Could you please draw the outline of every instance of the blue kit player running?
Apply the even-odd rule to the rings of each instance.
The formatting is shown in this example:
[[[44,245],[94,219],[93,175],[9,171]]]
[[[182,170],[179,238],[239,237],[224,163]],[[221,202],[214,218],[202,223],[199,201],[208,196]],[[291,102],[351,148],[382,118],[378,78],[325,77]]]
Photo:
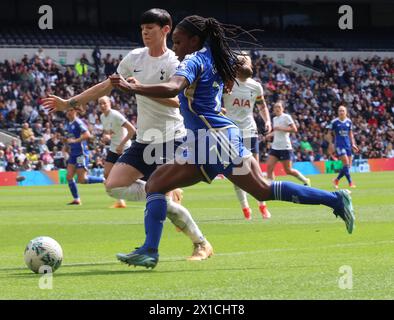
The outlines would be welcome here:
[[[190,186],[202,181],[211,183],[217,174],[222,173],[233,183],[250,194],[259,201],[278,200],[304,204],[323,204],[333,209],[336,216],[340,216],[345,222],[347,230],[351,234],[354,226],[354,217],[351,197],[347,191],[329,192],[288,182],[269,182],[263,175],[257,161],[243,145],[239,128],[221,113],[221,97],[226,83],[226,91],[236,77],[239,62],[236,54],[230,47],[226,39],[226,27],[213,18],[204,18],[196,15],[184,18],[176,27],[173,33],[174,51],[182,62],[173,76],[166,83],[145,85],[131,79],[126,80],[116,75],[110,77],[113,86],[123,91],[154,97],[172,97],[179,94],[181,110],[188,133],[188,158],[187,162],[177,160],[159,167],[150,177],[146,185],[147,199],[145,214],[146,239],[142,246],[129,254],[118,254],[117,258],[126,264],[151,268],[157,265],[159,257],[158,250],[166,214],[166,204],[165,193],[178,187]]]
[[[137,122],[136,138],[132,145],[119,158],[111,169],[105,184],[106,190],[111,197],[133,201],[146,201],[145,181],[160,164],[174,157],[174,146],[182,143],[186,132],[181,114],[179,110],[179,102],[178,98],[160,99],[154,99],[136,95],[138,117]],[[165,9],[153,8],[143,13],[141,17],[141,36],[145,47],[131,50],[120,63],[117,70],[118,76],[126,78],[133,77],[144,83],[166,83],[175,72],[179,62],[174,52],[167,47],[167,37],[170,33],[172,28],[172,18]],[[168,196],[166,205],[167,215],[178,231],[182,231],[193,242],[193,254],[186,259],[192,261],[202,261],[213,255],[213,248],[203,234],[187,209],[179,203],[182,198],[181,190],[174,189]],[[107,95],[114,89],[110,79],[108,79],[67,100],[53,95],[43,99],[43,104],[50,112],[66,110],[74,105],[86,105],[89,101],[96,100],[103,95]]]
[[[90,138],[90,134],[84,123],[77,116],[77,111],[74,107],[67,111],[66,115],[68,122],[65,127],[66,131],[66,141],[69,151],[69,158],[67,162],[67,179],[69,188],[74,199],[69,205],[80,205],[81,203],[76,182],[74,180],[74,175],[77,174],[78,183],[87,184],[100,183],[104,183],[104,178],[100,177],[92,176],[87,175],[89,160],[89,154],[86,141]]]
[[[338,175],[333,181],[334,186],[337,190],[338,188],[339,181],[344,175],[349,183],[349,187],[355,188],[356,187],[353,183],[350,174],[350,169],[352,162],[352,148],[356,153],[359,150],[355,142],[355,141],[352,129],[352,122],[347,116],[347,111],[346,107],[341,105],[338,109],[338,118],[334,119],[331,123],[330,127],[334,135],[335,143],[335,151],[337,155],[341,160],[343,164],[343,166]]]

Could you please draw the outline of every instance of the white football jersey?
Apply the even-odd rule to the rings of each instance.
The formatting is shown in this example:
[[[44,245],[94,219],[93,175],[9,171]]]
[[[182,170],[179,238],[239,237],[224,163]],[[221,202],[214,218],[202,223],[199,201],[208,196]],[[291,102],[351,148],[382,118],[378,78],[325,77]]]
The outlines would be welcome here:
[[[281,131],[274,131],[274,137],[272,145],[272,149],[279,150],[291,150],[292,146],[290,138],[290,133]],[[277,117],[277,116],[273,118],[273,128],[278,127],[287,127],[295,122],[293,121],[292,117],[289,114],[283,113],[281,116]]]
[[[111,138],[110,151],[116,153],[116,149],[127,134],[127,129],[122,126],[127,120],[119,111],[111,109],[106,117],[103,112],[100,117],[100,120],[103,125],[103,129],[107,131],[112,135]],[[125,150],[131,146],[131,142],[129,139],[125,145],[124,150]]]
[[[186,133],[181,114],[179,108],[168,107],[157,102],[145,96],[136,95],[138,116],[137,119],[137,127],[136,140],[140,143],[150,143],[152,142],[159,143],[183,137]],[[131,50],[119,64],[117,72],[125,78],[134,77],[143,84],[155,84],[165,82],[174,74],[179,62],[173,51],[169,49],[160,57],[153,57],[149,55],[149,49],[146,47]]]
[[[226,111],[226,116],[230,118],[241,130],[244,138],[256,137],[258,135],[257,126],[253,114],[254,106],[256,102],[262,102],[263,90],[261,84],[249,77],[246,81],[242,82],[237,79],[238,83],[234,83],[234,85],[231,94],[223,94],[223,101]]]

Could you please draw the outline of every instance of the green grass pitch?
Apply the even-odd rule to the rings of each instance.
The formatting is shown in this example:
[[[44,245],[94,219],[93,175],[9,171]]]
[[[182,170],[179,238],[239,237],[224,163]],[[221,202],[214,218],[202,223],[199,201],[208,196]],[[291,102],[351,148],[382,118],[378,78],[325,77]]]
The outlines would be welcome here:
[[[71,199],[67,186],[35,187],[0,187],[0,299],[232,299],[394,299],[394,172],[381,173],[353,174],[357,187],[352,194],[357,218],[356,229],[352,235],[347,235],[344,223],[331,214],[331,209],[321,206],[307,206],[288,203],[268,202],[273,217],[268,221],[262,220],[255,201],[250,199],[253,211],[253,221],[245,221],[229,181],[215,181],[213,185],[201,184],[185,189],[184,205],[188,207],[215,250],[215,255],[206,261],[190,263],[184,259],[192,252],[191,242],[166,221],[160,248],[160,262],[154,270],[129,267],[118,262],[114,255],[119,252],[127,252],[141,244],[144,238],[143,219],[144,203],[129,203],[128,209],[108,209],[113,202],[106,194],[102,185],[79,185],[83,205],[77,208],[64,205]],[[38,287],[40,276],[33,273],[24,266],[23,250],[30,239],[43,235],[53,237],[62,245],[64,253],[63,264],[53,277],[53,290],[44,290]],[[352,271],[352,289],[340,289],[341,266],[350,266]],[[330,190],[332,175],[311,175],[313,186]],[[342,180],[343,188],[347,184]]]

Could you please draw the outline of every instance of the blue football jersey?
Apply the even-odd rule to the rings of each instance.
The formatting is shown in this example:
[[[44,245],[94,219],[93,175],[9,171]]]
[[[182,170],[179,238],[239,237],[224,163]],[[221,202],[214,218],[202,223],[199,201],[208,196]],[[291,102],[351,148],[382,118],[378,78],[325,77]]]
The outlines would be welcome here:
[[[335,135],[335,146],[337,147],[346,148],[350,148],[351,146],[350,136],[350,132],[352,129],[352,122],[351,120],[347,118],[343,121],[341,121],[338,117],[331,122],[331,129],[334,131]]]
[[[175,75],[184,77],[188,80],[189,86],[184,91],[179,94],[180,106],[180,110],[183,117],[186,128],[195,131],[203,129],[231,127],[236,125],[232,121],[221,113],[221,104],[224,84],[214,65],[214,61],[209,47],[205,46],[199,51],[185,57],[178,67]]]
[[[66,138],[71,138],[78,139],[85,132],[89,130],[87,128],[81,119],[77,118],[72,122],[67,123],[65,128],[66,134]],[[76,156],[88,153],[87,144],[85,140],[81,141],[83,142],[77,143],[71,143],[69,144],[70,148],[70,155]]]

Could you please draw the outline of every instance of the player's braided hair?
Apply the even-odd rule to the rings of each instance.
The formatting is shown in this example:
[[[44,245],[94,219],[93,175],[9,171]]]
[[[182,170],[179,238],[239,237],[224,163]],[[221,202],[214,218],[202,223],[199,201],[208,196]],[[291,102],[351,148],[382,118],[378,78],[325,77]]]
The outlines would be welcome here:
[[[238,53],[231,49],[227,40],[230,39],[225,35],[228,34],[235,35],[235,26],[231,26],[222,24],[214,18],[205,18],[197,15],[193,15],[185,18],[176,26],[182,29],[192,35],[198,36],[201,40],[201,45],[207,42],[211,50],[215,65],[217,71],[225,83],[229,81],[235,81],[237,69],[242,63],[237,57]]]

